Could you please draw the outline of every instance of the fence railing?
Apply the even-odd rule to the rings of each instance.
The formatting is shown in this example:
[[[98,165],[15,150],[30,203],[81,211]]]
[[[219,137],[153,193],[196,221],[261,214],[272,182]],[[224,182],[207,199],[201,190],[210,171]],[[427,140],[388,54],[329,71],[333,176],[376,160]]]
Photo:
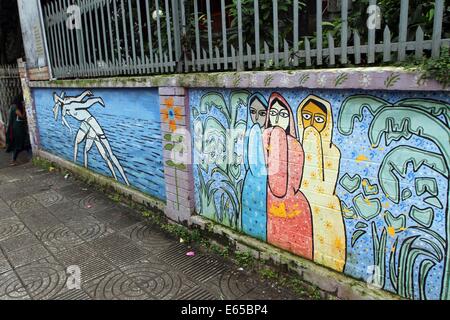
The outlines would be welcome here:
[[[384,22],[376,0],[370,0],[367,12],[367,25],[349,25],[352,1],[346,0],[334,0],[341,7],[335,20],[326,15],[326,1],[316,0],[314,6],[307,7],[299,0],[257,0],[251,1],[233,0],[50,0],[43,8],[49,54],[54,75],[58,78],[91,77],[200,71],[245,70],[275,68],[302,68],[325,65],[332,66],[363,65],[404,60],[409,53],[419,58],[425,53],[435,57],[439,56],[441,48],[450,44],[450,38],[445,38],[443,32],[444,0],[437,0],[431,3],[433,7],[432,27],[424,30],[422,24],[408,25],[408,18],[412,14],[409,0],[400,0],[399,13],[394,26]],[[339,21],[333,29],[329,30],[330,21]]]
[[[19,70],[17,66],[18,65],[0,65],[0,78],[18,78],[19,76]]]
[[[4,145],[4,127],[8,115],[8,111],[11,104],[21,91],[21,85],[19,75],[19,71],[17,66],[9,65],[0,65],[0,131],[0,146]]]

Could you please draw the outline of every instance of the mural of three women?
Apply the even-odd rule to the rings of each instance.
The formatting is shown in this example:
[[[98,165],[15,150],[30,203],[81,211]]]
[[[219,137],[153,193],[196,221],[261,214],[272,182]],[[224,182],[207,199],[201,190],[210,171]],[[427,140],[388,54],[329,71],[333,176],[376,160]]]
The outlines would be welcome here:
[[[297,127],[291,107],[280,93],[272,93],[267,103],[261,94],[257,93],[250,96],[247,103],[248,113],[247,130],[244,148],[244,156],[246,172],[242,195],[242,232],[266,241],[276,246],[339,271],[343,271],[346,257],[346,238],[340,203],[335,191],[340,159],[340,152],[332,142],[332,118],[331,105],[317,96],[310,95],[301,102],[297,110]]]

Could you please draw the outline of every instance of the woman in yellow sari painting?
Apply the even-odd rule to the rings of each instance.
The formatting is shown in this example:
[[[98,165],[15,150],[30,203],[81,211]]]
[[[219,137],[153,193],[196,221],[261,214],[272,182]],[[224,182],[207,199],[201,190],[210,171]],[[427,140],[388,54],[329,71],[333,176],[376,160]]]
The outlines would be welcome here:
[[[339,172],[340,156],[340,151],[332,142],[333,119],[331,105],[330,103],[314,95],[310,95],[303,100],[297,109],[297,118],[299,139],[304,148],[305,156],[304,170],[300,188],[301,192],[305,195],[311,207],[313,224],[314,254],[314,261],[318,263],[341,272],[344,270],[346,258],[346,233],[339,199],[334,193]]]

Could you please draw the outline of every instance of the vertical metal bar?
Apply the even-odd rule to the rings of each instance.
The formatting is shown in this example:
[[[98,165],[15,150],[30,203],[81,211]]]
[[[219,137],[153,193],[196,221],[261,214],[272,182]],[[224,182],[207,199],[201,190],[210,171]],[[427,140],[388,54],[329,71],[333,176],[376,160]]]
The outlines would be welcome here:
[[[98,4],[94,4],[93,9],[95,17],[96,31],[97,39],[97,43],[99,55],[99,61],[102,62],[103,60],[102,48],[101,44],[100,29],[100,25],[98,17]]]
[[[316,0],[316,46],[317,50],[316,51],[316,55],[317,65],[321,65],[322,63],[322,11],[322,0]]]
[[[238,59],[239,63],[237,67],[238,71],[243,70],[244,68],[244,57],[243,49],[244,51],[243,45],[242,24],[242,13],[241,0],[237,0],[237,5],[238,25]]]
[[[113,31],[112,27],[111,18],[110,1],[108,0],[106,0],[107,9],[108,23],[109,38],[110,44],[110,48],[112,64],[116,63],[115,62],[114,47],[113,35]],[[116,0],[111,0],[115,3]]]
[[[298,0],[294,0],[293,7],[294,28],[293,33],[293,46],[294,58],[293,63],[294,61],[294,66],[298,66],[298,62],[299,64],[297,53],[299,49],[298,28],[299,30],[299,12],[298,14],[299,9],[299,5]]]
[[[150,15],[149,4],[149,0],[145,0],[146,11],[148,35],[149,47],[149,52],[151,68],[152,73],[154,72],[154,68],[153,51],[153,46],[152,33]]]
[[[347,64],[348,60],[347,53],[347,49],[348,27],[348,1],[350,0],[341,0],[341,21],[342,19],[341,27],[342,25],[341,34],[341,63],[343,64]]]
[[[96,54],[95,41],[94,37],[95,38],[93,25],[92,14],[92,10],[93,6],[91,5],[89,8],[89,19],[91,35],[91,43],[93,51],[93,62],[95,67],[96,67],[98,59],[97,55]]]
[[[212,35],[211,15],[210,0],[206,0],[207,19],[207,23],[208,43],[208,49],[210,64],[210,69],[213,69],[213,61],[212,63],[213,55]],[[238,4],[240,1],[241,0],[238,0]]]
[[[178,0],[172,0],[173,30],[174,34],[175,60],[177,68],[177,72],[181,72],[182,70],[182,63],[181,46],[180,35],[181,31],[180,26],[180,9],[178,5]]]
[[[168,0],[165,0],[165,7],[166,11],[165,15],[166,19],[166,25],[168,44],[168,48],[169,54],[168,61],[172,62],[173,60],[172,41],[171,30],[170,11],[170,6],[169,8]],[[170,67],[170,70],[173,71],[173,67]]]
[[[47,21],[47,16],[44,20],[44,17],[42,5],[40,1],[38,4],[39,15],[40,19],[40,25],[44,33],[43,38],[45,49],[46,57],[48,66],[49,74],[49,78],[53,80],[53,73],[52,62],[50,58],[50,48],[48,44],[47,33],[49,30],[48,26],[46,27],[45,21]]]
[[[180,42],[180,48],[183,53],[184,62],[184,66],[185,72],[189,71],[187,52],[188,49],[186,45],[186,19],[185,4],[185,0],[180,0],[181,4],[181,21],[182,27],[181,32],[182,30],[183,45],[181,45],[181,39]]]
[[[52,61],[53,66],[57,66],[58,56],[56,45],[55,41],[56,41],[55,35],[54,34],[53,27],[49,22],[49,18],[51,14],[50,7],[50,5],[47,5],[44,9],[44,10],[46,17],[47,26],[49,34],[49,39],[51,46],[51,51]]]
[[[91,55],[89,47],[90,47],[89,43],[88,26],[88,8],[86,4],[86,1],[83,1],[84,21],[84,30],[83,43],[84,45],[84,40],[85,38],[85,43],[86,45],[84,47],[88,54],[88,59],[84,62],[86,62],[85,67],[89,64],[91,63]]]
[[[128,0],[128,8],[130,31],[131,36],[132,50],[133,68],[135,71],[136,61],[136,51],[135,42],[133,16],[132,4],[132,0]]]
[[[62,25],[61,27],[62,20],[61,22],[59,18],[58,21],[58,23],[56,25],[57,34],[57,38],[60,49],[61,57],[60,55],[62,66],[63,67],[64,67],[68,64],[66,62],[67,60],[67,55],[64,46],[62,42],[62,38],[61,33],[63,33],[63,31],[61,29]],[[54,3],[55,5],[55,13],[59,11],[59,9],[56,3]]]
[[[102,26],[103,42],[104,47],[105,63],[106,61],[107,65],[109,60],[108,57],[107,40],[105,23],[104,14],[104,5],[103,0],[100,6],[101,22]],[[107,4],[109,1],[110,0],[106,0]],[[108,14],[109,16],[109,13]]]
[[[73,57],[73,62],[75,65],[79,64],[75,61],[77,61],[77,55],[79,58],[79,46],[77,46],[76,47],[74,37],[75,39],[74,32],[77,32],[77,29],[72,29],[74,30],[69,30],[70,39],[71,43],[71,49],[72,47],[71,53]],[[66,3],[67,7],[71,5],[70,4],[69,0],[66,0]]]
[[[130,56],[129,58],[128,42],[127,35],[126,20],[125,11],[124,0],[121,0],[122,26],[123,30],[125,51],[127,67],[129,68],[130,60],[129,62]]]
[[[227,38],[226,21],[225,4],[225,0],[221,0],[221,10],[222,30],[222,42],[223,48],[224,66],[224,70],[228,70],[228,53]],[[255,0],[256,3],[259,0]]]
[[[375,35],[376,37],[375,30],[376,32],[375,26],[372,26],[372,27],[368,29],[368,46],[367,59],[368,63],[374,63],[375,61]],[[369,6],[373,8],[376,8],[376,0],[370,0],[369,2]],[[378,17],[375,18],[378,19]]]
[[[142,20],[140,4],[140,1],[138,0],[137,3],[138,24],[139,32],[140,50],[141,63],[144,63],[145,59],[144,48],[143,35]]]
[[[440,53],[441,40],[442,30],[443,12],[444,10],[444,0],[435,0],[434,20],[433,24],[432,45],[432,57],[436,58],[439,57]]]
[[[65,16],[61,15],[61,20],[59,26],[60,26],[61,34],[61,39],[63,48],[65,64],[67,68],[71,63],[70,62],[71,58],[70,51],[68,44],[68,30],[65,23],[66,21]],[[63,5],[61,1],[62,0],[58,0],[57,6],[58,8],[59,13],[62,14],[64,11]]]
[[[120,38],[120,33],[119,29],[118,16],[117,9],[116,0],[113,0],[114,19],[116,38],[117,54],[118,62],[120,66],[122,63],[121,53]]]
[[[399,30],[398,56],[398,60],[401,61],[405,60],[406,48],[407,33],[408,19],[408,14],[409,0],[401,0],[400,9]]]
[[[275,67],[279,67],[279,49],[278,30],[278,0],[273,0],[273,24],[274,40],[273,38],[274,44],[274,63]]]
[[[199,25],[198,6],[198,0],[194,0],[194,13],[195,27],[195,31],[196,45],[197,59],[198,61],[201,60],[200,42]]]
[[[74,49],[71,45],[70,41],[69,28],[65,25],[66,19],[65,21],[64,19],[63,30],[65,30],[65,34],[63,31],[64,39],[64,45],[66,49],[68,57],[68,65],[73,66],[73,61],[72,57],[74,50]],[[64,1],[58,0],[61,13],[63,12],[67,12],[67,7],[65,7],[65,5]]]
[[[158,13],[160,13],[158,0],[155,0],[156,11],[157,23],[157,33],[158,37],[159,55],[159,60],[161,64],[163,60],[162,44],[161,35],[161,33],[160,14]],[[162,71],[162,68],[160,68],[160,71]]]
[[[83,67],[83,69],[87,62],[86,57],[86,45],[85,47],[84,41],[83,28],[86,29],[87,29],[87,25],[86,24],[82,24],[82,28],[81,30],[77,30],[77,41],[80,40],[81,46],[81,59]],[[81,0],[78,0],[78,5],[80,8],[80,15],[81,13],[80,21],[83,22],[83,21],[82,17],[85,10],[84,2],[81,2]]]

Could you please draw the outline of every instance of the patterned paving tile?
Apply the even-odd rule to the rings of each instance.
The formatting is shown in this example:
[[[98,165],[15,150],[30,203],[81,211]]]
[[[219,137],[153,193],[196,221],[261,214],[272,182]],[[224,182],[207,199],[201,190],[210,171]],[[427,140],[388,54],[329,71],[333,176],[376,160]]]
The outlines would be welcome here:
[[[198,254],[193,257],[190,257],[185,254],[190,250],[184,244],[177,244],[166,250],[156,256],[165,262],[181,271],[185,274],[200,282],[204,282],[224,271],[228,268],[220,261],[207,255]]]
[[[39,203],[45,207],[49,207],[55,204],[63,202],[69,200],[65,200],[63,195],[53,190],[50,190],[35,194],[33,196]]]
[[[6,253],[11,264],[16,268],[30,263],[49,256],[50,254],[47,249],[43,246],[39,244],[40,245],[36,245],[22,249],[14,251],[8,252]]]
[[[0,199],[0,220],[7,219],[5,218],[10,218],[15,216],[15,214],[10,208],[4,201]]]
[[[91,241],[105,236],[113,233],[115,231],[109,228],[107,224],[102,223],[93,217],[89,216],[79,220],[73,220],[65,224],[81,238],[86,241]]]
[[[41,241],[54,253],[72,248],[84,242],[83,240],[72,231],[64,224],[57,224],[43,231],[39,231],[35,234],[39,239]]]
[[[80,269],[81,283],[83,288],[85,283],[92,280],[100,277],[116,269],[108,262],[97,254],[85,244],[83,244],[72,249],[56,254],[56,259],[66,268],[70,266],[78,266]]]
[[[89,216],[89,213],[86,211],[81,209],[72,203],[70,202],[62,202],[49,206],[48,209],[55,217],[63,223],[67,223],[74,220],[81,220]]]
[[[27,197],[22,197],[18,199],[9,202],[9,203],[11,210],[18,214],[22,214],[28,212],[26,211],[34,210],[39,207],[40,207],[40,205],[36,199],[30,196],[25,196]]]
[[[17,276],[14,271],[10,271],[5,273],[0,274],[0,300],[27,300],[31,299],[26,290]]]
[[[10,218],[9,218],[1,220],[0,225],[0,241],[5,239],[19,235],[26,232],[26,227],[18,218],[14,217]]]
[[[257,286],[259,285],[259,282],[249,274],[245,272],[230,268],[228,268],[223,272],[222,272],[205,283],[211,290],[215,292],[224,299],[229,300],[236,300],[249,293]]]
[[[54,300],[92,300],[90,296],[85,292],[83,290],[77,289],[70,289],[72,290],[67,290],[53,298],[51,299]]]
[[[159,261],[157,263],[153,260],[143,260],[128,266],[121,268],[125,275],[137,284],[141,288],[150,295],[162,300],[168,300],[172,299],[176,296],[188,291],[193,288],[196,284],[185,277],[179,272],[175,271],[169,266]]]
[[[43,259],[16,269],[19,278],[20,278],[31,297],[38,300],[47,300],[52,298],[62,291],[66,287],[67,276],[65,268],[52,259]]]
[[[86,210],[91,213],[101,211],[105,209],[110,208],[114,206],[114,203],[108,198],[101,194],[95,193],[90,193],[84,197],[79,200],[77,204],[81,208]]]
[[[124,266],[132,263],[150,254],[149,252],[141,248],[137,245],[133,243],[129,243],[129,244],[106,251],[102,254],[116,266]]]
[[[8,238],[2,241],[0,241],[0,247],[7,252],[23,249],[34,245],[39,245],[40,243],[39,241],[33,234],[29,233],[25,233],[20,235]]]
[[[102,277],[92,281],[87,284],[85,289],[89,296],[96,300],[142,300],[155,299],[137,285],[138,284],[121,272],[116,270],[109,273]]]
[[[12,268],[7,260],[6,256],[5,256],[1,250],[0,251],[0,274],[5,273],[7,271],[11,270],[11,268]]]
[[[113,223],[130,214],[132,214],[131,210],[129,208],[119,205],[115,205],[115,206],[108,208],[95,212],[92,213],[97,219],[103,222]]]
[[[125,235],[140,245],[148,250],[153,253],[158,253],[166,249],[167,249],[173,245],[173,239],[169,239],[166,235],[158,231],[147,223],[141,222],[122,231],[121,233]]]
[[[88,243],[90,248],[98,252],[103,253],[107,251],[113,250],[117,248],[122,247],[123,247],[128,245],[133,242],[128,238],[122,235],[117,233],[114,233],[95,240]]]
[[[44,208],[38,210],[34,210],[27,213],[27,214],[20,217],[22,221],[31,231],[35,233],[46,229],[61,222],[57,218],[52,215]]]

